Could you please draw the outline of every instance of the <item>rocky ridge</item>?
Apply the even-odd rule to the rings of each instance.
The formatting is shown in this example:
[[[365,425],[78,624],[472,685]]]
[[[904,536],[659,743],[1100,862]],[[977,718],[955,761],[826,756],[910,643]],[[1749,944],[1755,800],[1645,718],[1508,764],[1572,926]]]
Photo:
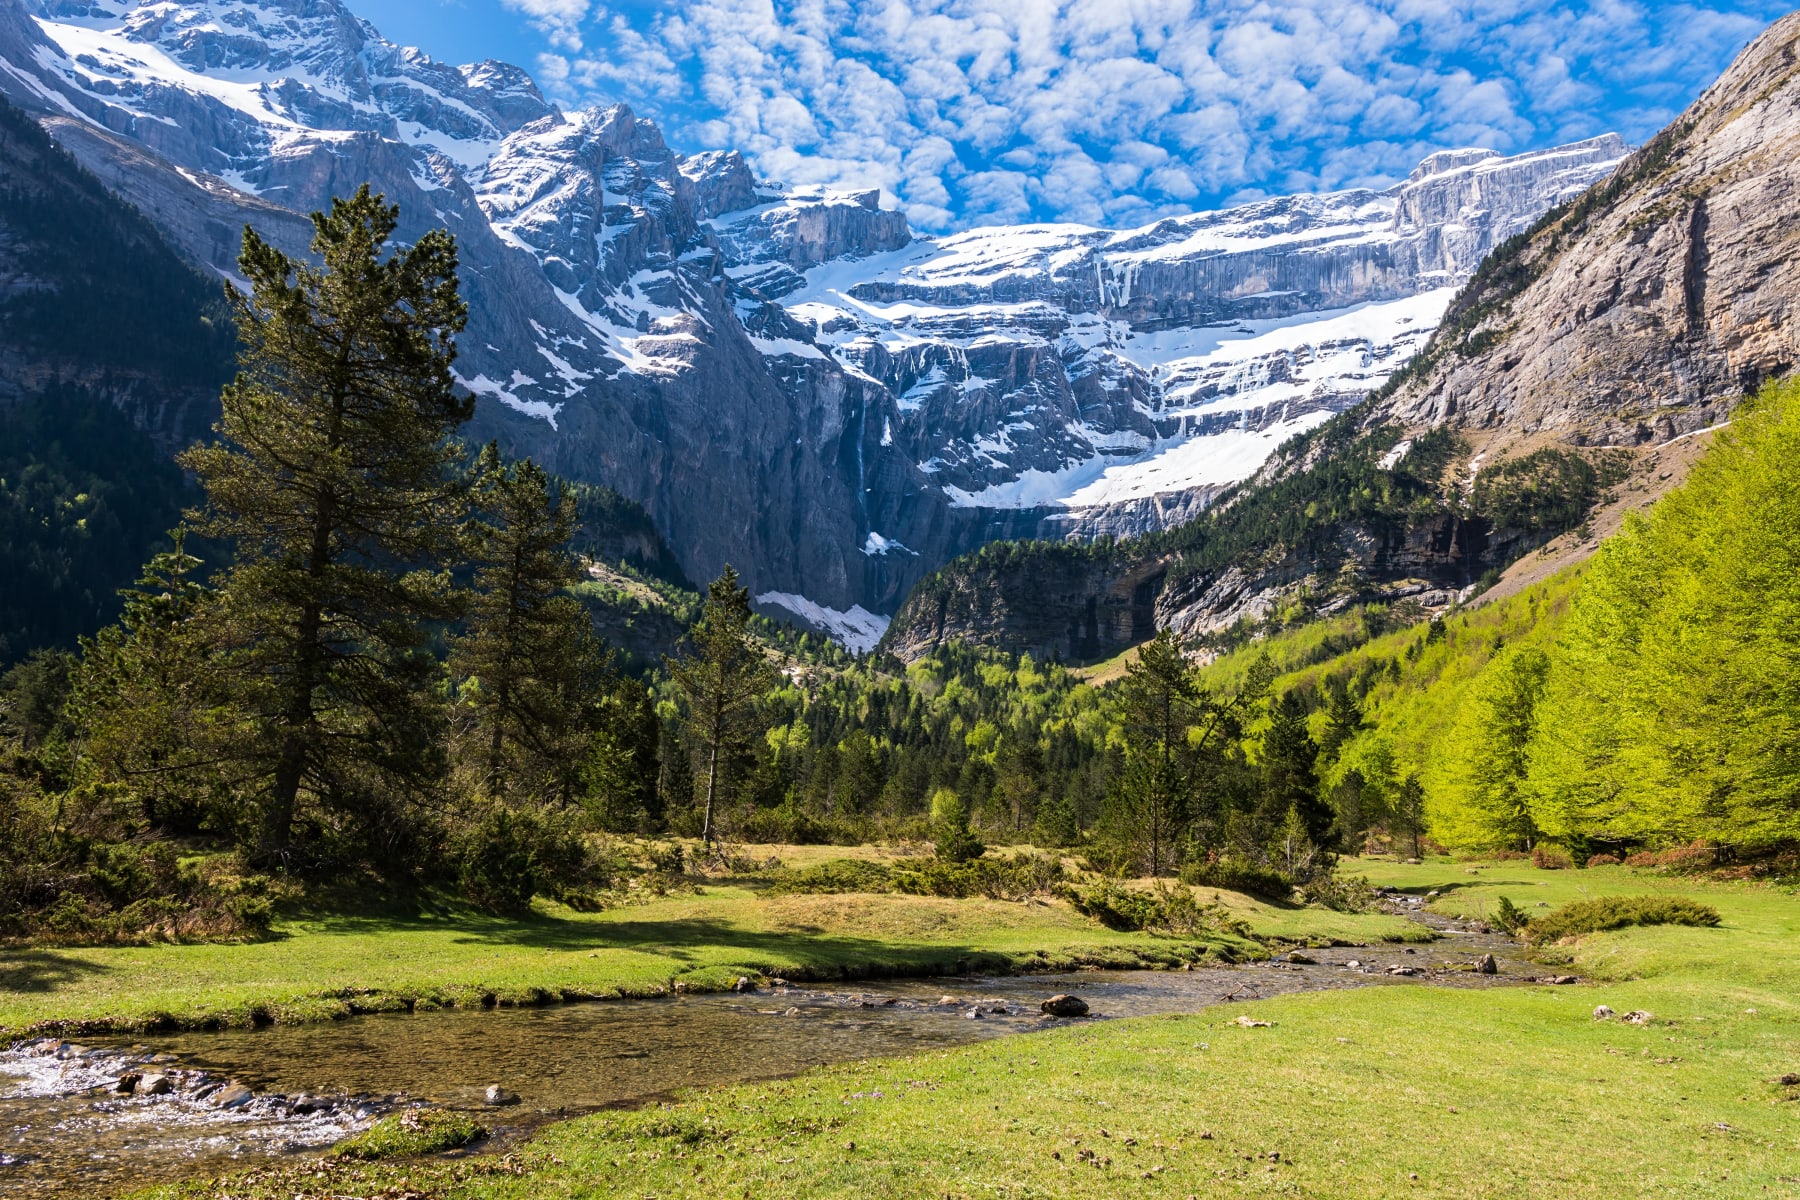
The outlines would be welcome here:
[[[1586,498],[1593,520],[1612,528],[1622,508],[1641,506],[1677,483],[1693,455],[1692,436],[1722,423],[1745,392],[1792,369],[1800,350],[1793,319],[1800,292],[1791,204],[1800,184],[1800,13],[1773,24],[1676,122],[1578,199],[1560,206],[1490,258],[1453,301],[1427,348],[1362,406],[1318,434],[1294,440],[1185,539],[1150,539],[1084,554],[1054,547],[991,548],[929,577],[897,618],[886,644],[907,658],[950,638],[1077,658],[1108,657],[1163,627],[1205,635],[1298,601],[1316,610],[1413,594],[1437,608],[1469,595],[1477,581],[1561,532],[1560,528],[1519,529],[1478,508],[1483,486],[1535,467],[1585,463],[1607,474]],[[1207,545],[1245,534],[1257,502],[1310,489],[1321,497],[1360,468],[1368,486],[1385,487],[1417,468],[1433,500],[1412,512],[1371,513],[1346,504],[1347,515],[1285,531],[1272,519],[1233,561],[1217,561]],[[1590,552],[1598,542],[1587,525],[1545,547],[1564,563]],[[1447,461],[1418,465],[1415,444],[1436,429],[1460,447]]]
[[[305,249],[307,212],[367,181],[402,207],[404,238],[441,224],[458,236],[473,320],[462,342],[461,378],[480,398],[476,431],[575,479],[606,483],[646,507],[692,579],[736,562],[763,604],[867,647],[916,580],[940,561],[999,537],[1140,532],[1186,521],[1288,438],[1350,404],[1422,345],[1454,289],[1488,249],[1608,169],[1624,148],[1613,138],[1507,159],[1482,150],[1437,154],[1396,189],[1286,198],[1119,231],[1048,225],[921,239],[873,193],[768,186],[733,152],[681,156],[627,107],[562,113],[520,69],[496,62],[453,67],[388,42],[336,0],[0,0],[0,90],[37,111],[46,128],[91,171],[134,202],[191,259],[229,277],[245,222],[291,253]]]

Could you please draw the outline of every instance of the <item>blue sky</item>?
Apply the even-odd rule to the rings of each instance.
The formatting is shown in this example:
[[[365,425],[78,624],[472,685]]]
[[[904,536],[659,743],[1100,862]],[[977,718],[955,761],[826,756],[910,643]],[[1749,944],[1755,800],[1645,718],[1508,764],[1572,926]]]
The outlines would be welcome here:
[[[348,0],[388,36],[447,60],[501,57],[531,68],[550,97],[569,106],[623,100],[659,123],[676,149],[740,148],[765,179],[880,187],[923,229],[943,231],[991,221],[1064,220],[1119,226],[1271,194],[1392,183],[1432,150],[1477,144],[1512,153],[1614,130],[1639,143],[1690,102],[1788,2],[1672,3],[1649,0],[780,0],[692,0],[676,4],[613,0]]]

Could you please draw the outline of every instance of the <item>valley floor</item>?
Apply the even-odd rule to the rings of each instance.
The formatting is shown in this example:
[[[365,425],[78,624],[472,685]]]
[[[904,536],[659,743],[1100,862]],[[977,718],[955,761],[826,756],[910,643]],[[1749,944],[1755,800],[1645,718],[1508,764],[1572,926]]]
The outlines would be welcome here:
[[[1714,905],[1725,918],[1719,928],[1657,927],[1588,936],[1562,952],[1582,984],[1471,990],[1431,987],[1381,988],[1297,995],[1197,1015],[1082,1024],[915,1058],[850,1063],[785,1081],[704,1092],[639,1112],[608,1112],[555,1126],[510,1156],[369,1166],[326,1165],[162,1191],[158,1196],[507,1198],[632,1196],[963,1197],[1138,1196],[1753,1197],[1800,1195],[1800,1090],[1779,1081],[1800,1067],[1800,910],[1785,888],[1679,880],[1620,868],[1548,872],[1507,864],[1480,868],[1435,859],[1423,866],[1363,862],[1372,880],[1435,896],[1432,908],[1451,915],[1484,916],[1502,895],[1528,910],[1606,894],[1681,893]],[[1048,927],[993,926],[994,941],[1019,948]],[[1645,1025],[1593,1018],[1598,1004],[1652,1014]]]
[[[277,923],[274,937],[259,942],[64,949],[24,948],[0,952],[0,1036],[36,1031],[99,1033],[330,1020],[357,1012],[583,1000],[726,989],[741,974],[817,980],[1170,965],[1204,958],[1262,957],[1259,942],[1228,933],[1180,939],[1109,930],[1059,902],[1020,903],[891,895],[762,895],[763,882],[752,877],[701,883],[700,888],[594,914],[543,904],[527,919],[505,919],[474,914],[327,916]],[[1403,918],[1280,907],[1225,892],[1222,897],[1258,939],[1372,941],[1420,938],[1423,931]],[[752,847],[751,858],[777,855],[790,866],[876,851],[821,847]]]

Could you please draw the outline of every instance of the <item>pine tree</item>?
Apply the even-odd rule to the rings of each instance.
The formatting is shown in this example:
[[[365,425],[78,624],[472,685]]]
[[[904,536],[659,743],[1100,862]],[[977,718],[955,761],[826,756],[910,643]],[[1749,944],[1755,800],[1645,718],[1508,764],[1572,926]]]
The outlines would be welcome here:
[[[746,725],[757,701],[773,686],[776,677],[760,645],[748,630],[751,611],[748,590],[739,585],[737,573],[728,564],[719,578],[710,585],[701,620],[693,632],[694,653],[669,664],[670,675],[687,700],[689,734],[697,744],[704,763],[703,842],[710,847],[716,836],[715,819],[722,774],[729,771],[732,758],[746,743]]]
[[[475,565],[474,588],[466,630],[451,640],[450,667],[462,684],[461,704],[474,716],[462,752],[485,795],[500,802],[523,793],[535,799],[570,802],[579,789],[583,761],[600,715],[607,679],[605,657],[585,608],[564,590],[582,575],[569,546],[579,521],[573,490],[527,459],[508,466],[491,443],[478,459],[474,492],[475,513],[467,532],[470,561]]]
[[[1206,773],[1217,770],[1222,750],[1241,735],[1244,722],[1265,696],[1272,671],[1264,660],[1254,665],[1245,686],[1234,696],[1219,695],[1201,684],[1196,668],[1187,660],[1174,633],[1166,629],[1139,648],[1137,660],[1129,664],[1117,696],[1117,715],[1126,750],[1123,768],[1115,782],[1111,800],[1113,822],[1146,858],[1151,874],[1160,876],[1176,865],[1177,854],[1191,827],[1195,800],[1207,783]]]
[[[313,217],[316,266],[290,258],[246,229],[240,267],[250,294],[233,296],[240,346],[239,375],[224,391],[218,442],[188,451],[181,459],[206,488],[196,532],[235,543],[237,558],[207,612],[207,640],[229,660],[230,706],[246,730],[229,748],[233,782],[258,809],[260,859],[287,862],[302,805],[315,805],[322,823],[353,827],[391,844],[406,837],[403,823],[385,818],[393,801],[417,796],[443,775],[442,714],[427,692],[437,667],[427,648],[431,624],[456,615],[455,593],[441,567],[454,551],[455,509],[466,488],[458,469],[463,454],[450,435],[471,416],[473,400],[457,390],[452,374],[453,340],[467,316],[457,288],[455,240],[441,229],[384,256],[399,214],[366,188]]]
[[[1262,796],[1259,806],[1265,828],[1274,829],[1287,820],[1289,812],[1296,813],[1312,841],[1322,847],[1330,845],[1334,813],[1320,797],[1316,764],[1320,749],[1308,733],[1306,705],[1296,693],[1290,692],[1271,708],[1270,724],[1262,740]]]
[[[1326,725],[1319,743],[1323,760],[1328,763],[1335,761],[1345,745],[1353,739],[1365,726],[1364,715],[1359,704],[1342,680],[1334,680],[1327,692]]]

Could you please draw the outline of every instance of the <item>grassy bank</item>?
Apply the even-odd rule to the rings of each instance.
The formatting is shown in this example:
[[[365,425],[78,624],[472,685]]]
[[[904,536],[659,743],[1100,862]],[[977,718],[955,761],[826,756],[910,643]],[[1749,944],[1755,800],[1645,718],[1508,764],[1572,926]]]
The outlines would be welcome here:
[[[474,1200],[612,1196],[989,1197],[1141,1196],[1792,1197],[1800,1185],[1800,1090],[1777,1081],[1800,1068],[1800,908],[1790,893],[1767,887],[1674,881],[1618,868],[1562,873],[1434,862],[1415,867],[1367,864],[1382,883],[1440,893],[1436,907],[1474,915],[1506,895],[1522,907],[1604,895],[1680,892],[1717,907],[1719,928],[1637,928],[1590,936],[1562,949],[1586,983],[1477,991],[1402,986],[1294,996],[1193,1016],[1083,1025],[905,1060],[849,1064],[788,1081],[703,1093],[644,1112],[603,1114],[554,1127],[509,1160],[283,1172],[159,1194],[256,1197],[409,1195]],[[1592,1019],[1599,1004],[1654,1014],[1646,1026]],[[1238,1014],[1273,1024],[1241,1028]]]
[[[525,920],[468,915],[331,916],[281,922],[270,940],[248,943],[0,951],[0,1029],[98,1032],[335,1019],[355,1012],[552,1002],[726,988],[740,973],[812,980],[961,973],[1063,970],[1081,966],[1148,967],[1261,955],[1260,942],[1226,930],[1181,939],[1107,929],[1061,902],[848,895],[762,895],[758,880],[706,882],[699,891],[590,915],[547,904]],[[1397,918],[1279,907],[1230,892],[1218,896],[1258,939],[1372,941],[1418,936],[1418,927]],[[776,847],[801,865],[826,852]]]

